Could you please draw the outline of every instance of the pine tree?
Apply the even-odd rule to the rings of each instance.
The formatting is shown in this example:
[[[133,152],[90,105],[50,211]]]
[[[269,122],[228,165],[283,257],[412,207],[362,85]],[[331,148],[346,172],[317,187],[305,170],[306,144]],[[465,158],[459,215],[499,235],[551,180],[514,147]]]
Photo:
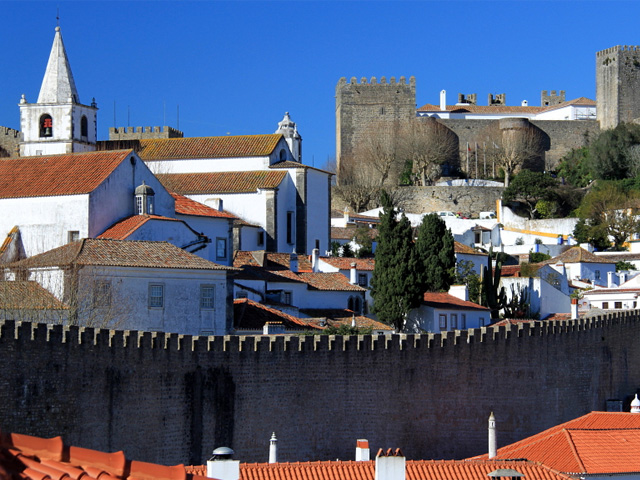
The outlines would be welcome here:
[[[418,231],[418,237],[416,241],[414,252],[419,289],[423,292],[428,292],[448,291],[455,278],[455,263],[454,240],[450,230],[445,223],[437,214],[433,213],[424,216]]]
[[[375,254],[375,264],[372,280],[372,295],[374,299],[374,310],[380,320],[393,326],[397,332],[402,331],[407,313],[419,304],[421,294],[416,287],[415,259],[413,253],[412,228],[404,213],[398,221],[390,197],[383,191],[381,202],[384,208],[380,216],[380,223],[377,239],[378,243]]]

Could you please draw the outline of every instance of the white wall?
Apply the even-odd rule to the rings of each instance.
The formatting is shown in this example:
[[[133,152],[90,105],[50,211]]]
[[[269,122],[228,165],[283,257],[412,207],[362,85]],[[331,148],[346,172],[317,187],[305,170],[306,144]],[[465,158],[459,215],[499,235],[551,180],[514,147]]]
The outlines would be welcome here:
[[[319,252],[324,252],[330,250],[330,221],[331,223],[329,208],[331,201],[330,197],[329,180],[330,175],[311,169],[306,169],[307,179],[307,253],[310,254],[315,247],[315,239],[320,240]]]
[[[461,329],[462,315],[465,315],[465,321],[466,325],[465,329],[476,328],[490,324],[490,312],[487,310],[478,310],[438,309],[422,304],[421,306],[411,311],[407,318],[406,331],[413,333],[425,332],[436,333],[444,330],[440,330],[440,315],[446,315],[446,331],[452,330],[452,314],[457,316],[457,329]]]
[[[211,243],[203,249],[194,252],[196,255],[216,263],[227,265],[231,265],[233,253],[233,231],[232,227],[233,221],[230,219],[224,218],[176,214],[175,217],[185,221],[192,228],[198,232],[203,234],[211,239]],[[216,238],[227,238],[227,254],[226,259],[220,260],[216,254]],[[176,246],[183,247],[184,244]],[[174,243],[170,240],[166,240],[172,243]]]

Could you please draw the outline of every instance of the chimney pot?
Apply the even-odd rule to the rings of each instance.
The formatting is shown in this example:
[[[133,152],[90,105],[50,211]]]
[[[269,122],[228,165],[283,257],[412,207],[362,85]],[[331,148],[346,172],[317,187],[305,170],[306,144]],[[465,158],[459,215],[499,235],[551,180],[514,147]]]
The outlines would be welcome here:
[[[370,453],[369,444],[368,440],[364,439],[359,439],[357,440],[355,460],[358,461],[370,461]]]

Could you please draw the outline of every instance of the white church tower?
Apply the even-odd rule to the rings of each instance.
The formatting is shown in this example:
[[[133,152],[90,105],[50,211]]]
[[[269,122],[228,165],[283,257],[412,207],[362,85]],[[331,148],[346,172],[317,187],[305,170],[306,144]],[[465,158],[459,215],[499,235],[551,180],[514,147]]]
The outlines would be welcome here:
[[[286,112],[282,121],[278,122],[278,128],[275,133],[283,135],[288,145],[294,159],[296,161],[300,163],[302,162],[302,139],[297,130],[296,123],[292,121],[288,112]]]
[[[93,151],[97,140],[97,107],[94,100],[90,106],[81,104],[79,98],[63,42],[59,26],[57,26],[50,55],[38,98],[36,103],[27,103],[24,93],[19,103],[23,138],[20,147],[20,156],[28,156]]]

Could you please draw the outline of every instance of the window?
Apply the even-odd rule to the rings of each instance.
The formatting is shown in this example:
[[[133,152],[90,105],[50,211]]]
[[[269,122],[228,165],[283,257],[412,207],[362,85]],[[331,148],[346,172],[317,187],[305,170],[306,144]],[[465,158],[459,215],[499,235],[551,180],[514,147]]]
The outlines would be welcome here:
[[[362,310],[362,306],[360,297],[354,296],[348,298],[348,309],[356,313],[360,314]]]
[[[257,234],[257,245],[259,246],[263,246],[264,244],[264,233],[263,231],[259,231]]]
[[[52,117],[47,114],[40,116],[40,137],[53,137],[52,127],[53,129],[52,122]]]
[[[137,196],[135,197],[136,205],[136,211],[138,215],[142,215],[144,213],[143,204],[143,200],[142,196]]]
[[[479,320],[479,325],[482,326],[480,327],[485,326],[485,321],[484,317],[480,317]]]
[[[68,231],[68,243],[74,242],[79,240],[79,231]]]
[[[460,323],[460,329],[466,329],[466,314],[461,314]]]
[[[315,249],[320,249],[320,241],[319,239],[315,239]]]
[[[154,214],[154,197],[152,196],[148,196],[147,199],[147,214],[152,215]]]
[[[164,308],[164,285],[160,284],[149,284],[149,308]]]
[[[281,161],[285,161],[287,158],[286,152],[284,149],[280,151],[279,156],[279,160]]]
[[[111,305],[112,296],[111,291],[111,281],[95,281],[93,288],[93,307],[106,307]]]
[[[282,294],[282,303],[288,305],[292,305],[292,292],[290,291],[283,291]]]
[[[439,317],[439,326],[440,330],[446,330],[447,326],[447,318],[445,314],[440,314]]]
[[[458,328],[457,323],[457,314],[451,314],[450,317],[450,328],[452,329],[456,329]]]
[[[87,117],[83,115],[81,119],[81,136],[83,137],[87,137],[88,135],[88,124]]]
[[[216,260],[227,260],[227,241],[226,239],[221,237],[217,237],[216,240]]]
[[[621,309],[622,307],[622,302],[614,302],[614,308],[617,309]]]
[[[294,242],[294,212],[290,211],[287,212],[286,220],[287,224],[286,225],[286,240],[288,244],[293,244]]]
[[[360,273],[358,275],[358,285],[366,288],[368,284],[368,280],[367,275],[368,274]]]
[[[601,278],[600,270],[595,270],[595,279],[598,280]]]
[[[608,309],[609,307],[609,302],[602,302],[602,309]]]
[[[215,286],[211,285],[201,285],[200,290],[200,309],[214,309],[215,305]]]

